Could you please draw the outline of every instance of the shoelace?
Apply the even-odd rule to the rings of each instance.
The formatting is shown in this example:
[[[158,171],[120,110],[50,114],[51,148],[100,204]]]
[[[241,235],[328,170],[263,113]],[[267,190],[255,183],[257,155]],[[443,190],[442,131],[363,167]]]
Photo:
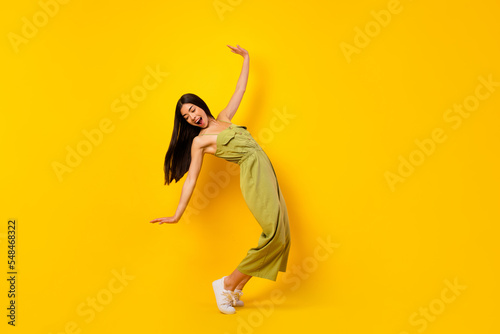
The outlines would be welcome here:
[[[234,291],[234,293],[233,306],[237,306],[236,305],[239,300],[239,299],[243,294],[243,292],[238,291]]]
[[[223,291],[222,293],[226,298],[226,304],[229,304],[231,306],[235,306],[236,304],[236,298],[233,292],[229,291]]]

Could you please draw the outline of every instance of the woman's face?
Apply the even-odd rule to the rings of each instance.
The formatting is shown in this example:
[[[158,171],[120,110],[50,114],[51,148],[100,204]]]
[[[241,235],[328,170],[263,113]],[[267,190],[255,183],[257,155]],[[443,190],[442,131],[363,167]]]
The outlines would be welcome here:
[[[204,110],[193,104],[189,103],[185,103],[181,108],[181,114],[184,119],[190,124],[197,127],[206,128],[208,124],[208,118]]]

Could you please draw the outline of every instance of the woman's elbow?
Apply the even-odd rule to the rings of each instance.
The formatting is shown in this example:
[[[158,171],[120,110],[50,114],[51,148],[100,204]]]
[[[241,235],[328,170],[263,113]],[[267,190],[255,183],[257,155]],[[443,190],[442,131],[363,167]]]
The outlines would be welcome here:
[[[193,186],[194,187],[196,185],[198,177],[198,175],[196,175],[188,173],[186,180],[186,184],[187,183]]]

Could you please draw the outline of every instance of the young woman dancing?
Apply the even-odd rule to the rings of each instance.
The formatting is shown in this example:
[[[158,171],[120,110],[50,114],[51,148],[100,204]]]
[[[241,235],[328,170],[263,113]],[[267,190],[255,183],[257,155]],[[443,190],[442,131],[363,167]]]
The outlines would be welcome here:
[[[154,219],[150,223],[177,223],[185,210],[195,187],[201,168],[204,154],[208,153],[239,165],[240,169],[240,186],[245,202],[262,229],[257,246],[248,250],[247,254],[232,273],[212,282],[218,308],[224,314],[235,314],[235,306],[245,305],[240,299],[243,287],[254,276],[275,281],[279,271],[285,272],[291,243],[287,209],[274,169],[267,155],[253,138],[245,126],[230,123],[239,106],[246,89],[249,70],[249,56],[247,51],[239,46],[233,47],[228,45],[232,52],[240,55],[244,58],[243,67],[234,93],[226,107],[214,118],[205,102],[195,94],[183,94],[177,103],[175,112],[174,127],[169,148],[166,154],[164,166],[165,184],[170,184],[173,180],[178,181],[187,172],[187,176],[183,186],[178,206],[174,216]]]

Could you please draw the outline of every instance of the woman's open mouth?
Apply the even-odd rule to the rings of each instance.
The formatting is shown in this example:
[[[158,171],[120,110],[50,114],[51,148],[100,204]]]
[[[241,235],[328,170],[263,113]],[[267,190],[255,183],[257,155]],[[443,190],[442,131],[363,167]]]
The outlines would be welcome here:
[[[196,124],[201,125],[202,124],[202,120],[201,116],[198,120],[197,122],[196,120]]]

